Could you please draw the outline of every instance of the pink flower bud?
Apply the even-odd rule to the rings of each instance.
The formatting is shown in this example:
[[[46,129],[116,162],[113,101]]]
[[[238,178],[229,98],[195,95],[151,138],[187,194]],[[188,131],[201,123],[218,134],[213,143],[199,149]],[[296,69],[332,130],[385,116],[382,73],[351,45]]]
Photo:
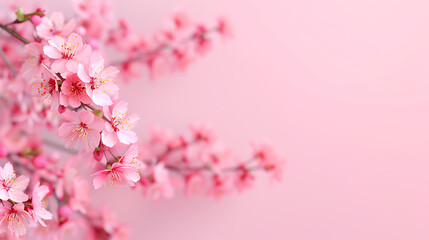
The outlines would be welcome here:
[[[65,106],[61,105],[59,105],[58,108],[58,112],[61,114],[65,112],[67,108]]]
[[[59,216],[66,219],[70,218],[73,213],[73,210],[67,205],[61,205],[59,208],[58,212]]]
[[[0,158],[2,158],[7,157],[8,153],[7,149],[3,146],[1,144],[0,146]]]
[[[38,26],[42,21],[41,17],[38,15],[33,15],[32,17],[31,15],[30,21],[32,22],[34,26]]]
[[[101,161],[103,157],[103,151],[99,150],[96,150],[93,152],[93,156],[96,161]]]
[[[37,168],[41,169],[46,167],[47,163],[46,158],[41,155],[38,155],[34,157],[32,161],[33,165]]]

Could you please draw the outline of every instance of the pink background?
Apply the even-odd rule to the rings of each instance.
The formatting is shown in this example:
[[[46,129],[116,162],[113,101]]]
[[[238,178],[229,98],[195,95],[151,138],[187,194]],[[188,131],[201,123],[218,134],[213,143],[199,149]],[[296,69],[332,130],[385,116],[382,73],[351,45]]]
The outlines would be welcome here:
[[[260,179],[254,189],[241,194],[230,195],[220,201],[199,197],[186,199],[179,196],[174,199],[155,203],[142,198],[138,192],[132,192],[126,188],[115,191],[102,190],[95,194],[99,202],[106,202],[117,211],[121,220],[130,224],[134,232],[133,239],[175,239],[198,240],[239,239],[302,240],[307,239],[388,240],[428,240],[429,234],[429,2],[425,0],[352,0],[299,0],[219,0],[213,1],[191,0],[114,1],[119,16],[128,16],[137,30],[150,32],[160,27],[163,18],[178,6],[200,21],[212,21],[220,14],[228,16],[235,26],[235,39],[225,44],[218,42],[213,51],[183,74],[165,77],[154,83],[141,79],[123,87],[122,98],[129,101],[132,110],[139,113],[142,118],[138,129],[142,137],[147,136],[147,127],[155,123],[182,132],[189,122],[196,120],[212,123],[226,142],[242,154],[246,154],[248,140],[269,137],[280,153],[287,157],[289,161],[283,183],[272,185],[266,177]],[[67,9],[58,1],[52,4],[53,9]]]

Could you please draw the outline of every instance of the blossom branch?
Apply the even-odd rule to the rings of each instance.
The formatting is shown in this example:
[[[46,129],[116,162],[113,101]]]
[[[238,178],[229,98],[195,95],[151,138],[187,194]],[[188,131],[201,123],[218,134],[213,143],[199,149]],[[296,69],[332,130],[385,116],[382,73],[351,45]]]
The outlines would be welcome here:
[[[14,37],[21,41],[22,43],[27,44],[31,42],[25,38],[18,33],[14,30],[5,25],[1,24],[0,23],[0,28],[1,28],[10,34]]]

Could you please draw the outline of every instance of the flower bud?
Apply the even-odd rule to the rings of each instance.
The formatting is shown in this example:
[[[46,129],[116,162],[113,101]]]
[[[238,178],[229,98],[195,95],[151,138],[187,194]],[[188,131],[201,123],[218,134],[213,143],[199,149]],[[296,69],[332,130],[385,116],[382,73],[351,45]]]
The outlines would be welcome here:
[[[93,155],[94,159],[97,161],[101,161],[103,157],[103,151],[99,150],[95,149],[97,150],[94,150]]]
[[[58,112],[61,114],[65,112],[67,108],[65,106],[61,105],[59,105],[58,108]]]
[[[38,26],[42,21],[41,17],[38,15],[35,15],[31,16],[30,20],[34,26]]]
[[[35,167],[41,169],[46,167],[47,163],[46,158],[41,155],[37,155],[33,158],[32,162]]]

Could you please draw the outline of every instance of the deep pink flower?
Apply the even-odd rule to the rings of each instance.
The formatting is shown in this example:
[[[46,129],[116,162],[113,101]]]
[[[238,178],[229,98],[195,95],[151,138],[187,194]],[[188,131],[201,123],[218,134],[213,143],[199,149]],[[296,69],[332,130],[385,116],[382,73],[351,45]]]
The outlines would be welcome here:
[[[27,187],[29,183],[29,178],[25,176],[20,176],[17,178],[11,163],[7,162],[2,169],[0,166],[0,199],[4,201],[11,199],[12,201],[20,203],[28,200],[28,195],[23,192]]]
[[[128,115],[127,112],[128,108],[128,104],[124,102],[120,102],[115,105],[108,108],[106,106],[103,110],[105,115],[111,122],[105,124],[106,128],[102,134],[102,141],[106,146],[111,147],[118,142],[126,144],[136,143],[137,137],[136,133],[131,130],[136,124],[139,118],[136,114],[132,114]]]
[[[68,76],[67,77],[66,79],[63,83],[61,87],[60,99],[60,103],[64,106],[70,106],[75,108],[80,107],[81,103],[90,104],[91,100],[89,96],[87,95],[86,90],[85,83],[80,80],[77,75],[78,74],[73,74]]]
[[[39,222],[42,226],[46,226],[45,222],[42,220],[49,220],[53,217],[52,213],[48,212],[45,208],[43,200],[46,197],[49,192],[49,187],[45,186],[44,185],[40,186],[40,182],[37,182],[33,189],[32,198],[32,207],[33,209],[31,213],[35,221]]]
[[[127,183],[131,186],[135,186],[135,182],[140,181],[140,176],[139,172],[135,169],[120,163],[116,162],[109,169],[101,170],[93,174],[95,177],[93,181],[94,188],[97,189],[104,185],[106,186],[113,187],[117,185],[122,185]]]
[[[83,150],[90,151],[94,149],[99,145],[100,139],[100,133],[104,128],[104,124],[103,120],[96,116],[90,111],[83,111],[78,113],[73,111],[69,111],[62,114],[61,115],[65,122],[59,127],[58,131],[58,135],[64,139],[67,147],[74,147],[78,143],[82,145]]]
[[[49,39],[57,35],[61,35],[65,36],[71,33],[74,29],[76,25],[73,19],[71,20],[67,23],[65,23],[63,14],[60,12],[55,12],[51,14],[51,17],[43,17],[41,20],[43,21],[36,27],[36,31],[39,37],[46,39]]]
[[[71,33],[66,39],[60,36],[56,36],[48,41],[49,45],[44,46],[43,50],[46,55],[52,59],[56,59],[51,66],[51,70],[55,72],[65,73],[67,71],[74,73],[77,73],[79,63],[87,63],[89,59],[91,52],[91,48],[88,44],[83,44],[81,36],[75,33]]]
[[[0,226],[1,232],[8,230],[17,237],[24,236],[26,233],[26,223],[28,223],[31,218],[28,212],[24,210],[24,204],[20,203],[13,205],[9,202],[3,202],[3,207],[0,207]]]
[[[117,98],[119,88],[116,84],[115,78],[119,72],[118,68],[110,67],[104,68],[104,60],[101,56],[92,61],[91,61],[89,65],[88,74],[85,70],[83,65],[79,63],[78,70],[78,75],[81,80],[85,82],[87,95],[92,99],[94,103],[100,106],[109,106],[113,104],[112,100]]]

